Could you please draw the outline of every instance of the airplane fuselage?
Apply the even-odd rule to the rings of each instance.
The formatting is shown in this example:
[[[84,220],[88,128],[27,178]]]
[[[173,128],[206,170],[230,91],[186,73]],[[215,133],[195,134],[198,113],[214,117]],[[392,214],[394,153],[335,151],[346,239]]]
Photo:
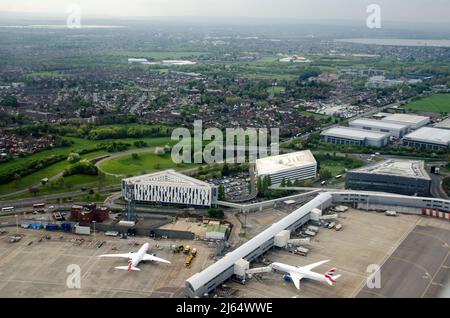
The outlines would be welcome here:
[[[142,261],[149,248],[149,243],[145,243],[138,251],[138,252],[129,259],[129,267],[134,267],[138,266],[141,261]]]
[[[310,279],[326,283],[328,283],[328,281],[326,277],[322,274],[317,273],[312,271],[306,270],[293,266],[285,264],[279,263],[272,263],[272,269],[275,270],[282,272],[291,273],[295,273],[302,276],[304,278]]]

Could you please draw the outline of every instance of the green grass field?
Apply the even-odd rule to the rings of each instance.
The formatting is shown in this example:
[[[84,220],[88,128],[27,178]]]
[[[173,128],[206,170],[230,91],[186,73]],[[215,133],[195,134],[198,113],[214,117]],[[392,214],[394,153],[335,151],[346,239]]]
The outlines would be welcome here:
[[[412,110],[427,112],[444,113],[450,113],[450,94],[436,94],[431,96],[412,102],[406,105],[405,108]]]
[[[139,154],[137,159],[132,158],[132,155],[126,155],[114,158],[101,163],[100,168],[103,172],[124,175],[134,175],[154,172],[159,170],[170,169],[184,169],[196,166],[193,164],[180,164],[178,165],[173,162],[170,154],[160,155],[152,153]]]
[[[114,141],[125,142],[131,144],[130,150],[131,149],[135,148],[134,141],[141,140],[146,142],[148,147],[163,146],[167,144],[173,144],[177,141],[171,141],[169,137],[162,137],[134,138],[111,140],[86,140],[78,138],[74,138],[70,137],[74,144],[68,147],[62,147],[40,152],[24,158],[18,158],[0,165],[0,171],[2,171],[19,167],[29,161],[42,159],[52,155],[62,155],[67,156],[72,152],[76,152],[86,148],[88,148],[100,143],[110,143]],[[63,160],[17,180],[9,183],[0,185],[0,194],[5,194],[26,188],[39,183],[44,178],[50,178],[63,171],[70,165],[66,160]],[[81,159],[90,159],[109,154],[107,151],[95,151],[81,156]]]

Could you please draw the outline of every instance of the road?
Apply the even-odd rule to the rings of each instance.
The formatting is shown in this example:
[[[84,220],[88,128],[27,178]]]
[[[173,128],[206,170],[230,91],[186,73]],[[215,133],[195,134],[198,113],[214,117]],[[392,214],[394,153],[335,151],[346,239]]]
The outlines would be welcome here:
[[[430,174],[431,180],[432,180],[431,184],[430,193],[432,197],[446,199],[450,199],[446,192],[444,190],[442,186],[442,177],[438,175],[434,174]]]

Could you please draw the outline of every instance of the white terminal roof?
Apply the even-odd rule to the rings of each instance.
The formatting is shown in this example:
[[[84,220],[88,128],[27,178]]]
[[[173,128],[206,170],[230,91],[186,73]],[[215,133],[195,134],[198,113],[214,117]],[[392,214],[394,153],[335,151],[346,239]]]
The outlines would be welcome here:
[[[346,127],[338,126],[340,127],[334,127],[327,130],[322,133],[324,135],[340,138],[346,138],[363,141],[367,138],[372,139],[380,139],[387,138],[391,135],[389,133],[385,133],[377,132],[361,129]]]
[[[256,168],[258,175],[264,175],[276,173],[291,170],[298,167],[308,166],[313,164],[316,165],[317,163],[313,155],[310,150],[306,150],[282,155],[274,156],[267,157],[256,160]]]
[[[399,130],[406,129],[409,127],[406,125],[404,125],[400,123],[389,122],[381,121],[383,120],[367,119],[363,118],[361,119],[357,119],[350,122],[350,124],[365,126],[374,127],[382,129],[384,128],[394,130]]]
[[[409,134],[403,138],[407,139],[427,143],[431,143],[435,144],[446,145],[448,146],[450,143],[450,130],[428,127],[423,127]]]
[[[426,171],[424,161],[416,160],[408,160],[390,159],[378,163],[374,165],[352,170],[351,172],[384,175],[390,176],[409,177],[420,179],[430,180],[430,177]]]
[[[187,186],[208,187],[212,187],[209,183],[198,180],[180,173],[176,172],[173,169],[167,170],[154,173],[129,178],[122,180],[130,184],[147,184],[170,185],[183,185]]]
[[[386,114],[385,118],[382,119],[382,121],[389,121],[400,122],[409,124],[413,125],[414,124],[419,124],[425,121],[429,122],[430,118],[428,117],[415,115],[407,114],[395,113],[397,114]]]

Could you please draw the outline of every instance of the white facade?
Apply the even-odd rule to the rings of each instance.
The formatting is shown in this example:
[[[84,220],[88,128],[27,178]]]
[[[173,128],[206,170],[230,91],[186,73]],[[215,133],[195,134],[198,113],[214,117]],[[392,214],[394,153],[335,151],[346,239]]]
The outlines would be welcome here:
[[[392,136],[397,138],[401,138],[406,134],[408,130],[408,126],[403,124],[393,123],[379,120],[369,119],[361,118],[363,119],[357,119],[349,123],[349,126],[353,128],[362,129],[366,130],[379,132],[384,133],[388,133]]]
[[[297,180],[301,181],[315,178],[317,174],[317,163],[311,151],[307,150],[308,151],[302,151],[276,156],[268,157],[256,160],[256,175],[262,178],[266,176],[270,176],[272,185],[278,185],[282,182],[283,178],[287,181],[289,180],[293,183]]]
[[[159,204],[174,204],[198,206],[210,206],[217,201],[217,188],[210,184],[187,176],[176,172],[173,169],[160,172],[130,178],[122,180],[122,194],[127,201],[133,198],[136,202],[141,202]]]

